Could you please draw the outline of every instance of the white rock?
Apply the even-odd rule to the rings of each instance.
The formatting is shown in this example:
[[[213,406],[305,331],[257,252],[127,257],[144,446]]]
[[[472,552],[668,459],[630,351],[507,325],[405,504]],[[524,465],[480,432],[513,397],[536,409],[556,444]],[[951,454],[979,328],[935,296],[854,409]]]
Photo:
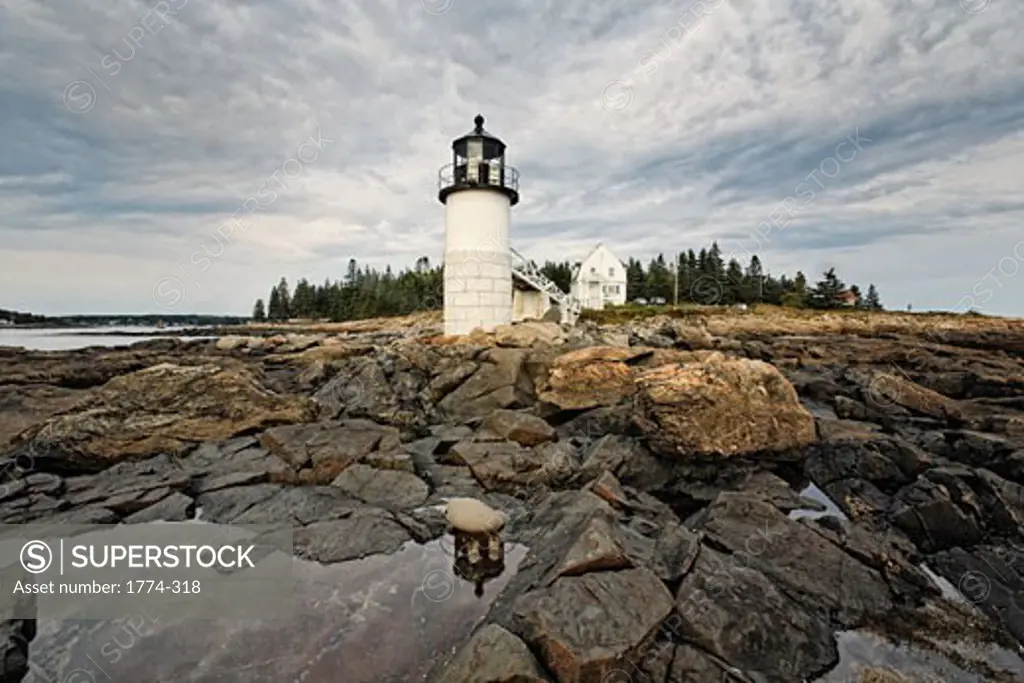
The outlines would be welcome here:
[[[501,512],[492,508],[484,502],[471,498],[448,498],[446,502],[446,516],[450,524],[457,530],[469,533],[489,533],[501,530],[506,524],[506,516]]]

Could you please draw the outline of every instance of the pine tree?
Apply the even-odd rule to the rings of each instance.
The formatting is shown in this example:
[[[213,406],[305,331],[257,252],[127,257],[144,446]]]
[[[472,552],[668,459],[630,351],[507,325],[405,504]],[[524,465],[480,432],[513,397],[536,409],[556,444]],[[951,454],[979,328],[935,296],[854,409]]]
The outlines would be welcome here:
[[[865,307],[870,310],[883,310],[883,306],[881,302],[875,285],[872,282],[869,286],[864,303]]]
[[[627,262],[627,301],[632,301],[638,298],[647,298],[646,285],[646,275],[642,265],[637,259],[630,257]]]
[[[313,286],[305,279],[299,279],[292,294],[284,277],[270,290],[269,297],[254,303],[253,318],[258,319],[261,307],[266,319],[278,321],[294,317],[326,318],[337,321],[387,315],[402,315],[418,311],[442,309],[443,305],[444,265],[433,266],[426,257],[419,257],[412,268],[397,272],[386,266],[382,272],[351,259],[342,278],[336,281],[326,278],[322,285]],[[784,274],[776,278],[764,272],[759,257],[753,256],[744,269],[735,260],[723,266],[720,249],[714,244],[709,248],[682,250],[670,265],[662,254],[652,260],[647,267],[637,258],[630,257],[626,263],[627,281],[627,300],[661,298],[671,301],[674,293],[674,277],[672,269],[678,261],[679,275],[679,301],[684,302],[702,298],[701,303],[742,301],[747,302],[762,301],[770,304],[802,307],[807,305],[809,295],[806,277],[799,271],[792,280]],[[570,261],[548,261],[541,270],[564,291],[570,290],[573,265]],[[877,291],[872,284],[864,300],[863,307],[881,309]],[[857,295],[857,287],[851,286],[850,291]]]
[[[286,278],[282,277],[277,287],[280,314],[282,319],[286,320],[293,317],[291,310],[291,297],[288,284]]]
[[[291,301],[290,312],[292,317],[305,318],[315,317],[316,297],[315,288],[304,278],[298,281]]]
[[[825,309],[834,309],[843,305],[843,295],[846,290],[845,284],[838,278],[834,268],[829,268],[823,275],[823,279],[819,281],[811,291],[808,300],[812,308]]]
[[[764,297],[765,280],[762,263],[756,254],[751,256],[751,259],[745,273],[745,284],[743,301],[746,303],[758,303],[762,301]]]
[[[651,260],[645,279],[645,288],[647,298],[663,298],[667,301],[671,300],[673,293],[673,281],[671,272],[666,263],[662,254],[659,254],[656,258]]]
[[[723,299],[721,303],[727,305],[745,302],[745,291],[744,274],[741,264],[735,259],[730,259],[725,272],[725,276],[722,286]]]
[[[252,320],[260,322],[266,320],[266,313],[263,300],[261,299],[257,299],[254,306],[252,316]]]
[[[726,265],[723,259],[720,248],[716,240],[712,245],[707,255],[708,263],[708,273],[721,282],[726,274]]]
[[[800,308],[804,307],[808,305],[808,297],[806,276],[801,271],[797,271],[796,275],[790,286],[783,293],[780,299],[781,305],[789,307]]]
[[[784,275],[777,279],[773,277],[769,272],[764,277],[762,289],[762,302],[772,305],[781,305],[783,295],[793,283]]]
[[[278,321],[284,319],[282,311],[280,296],[277,285],[271,289],[268,301],[268,305],[267,316],[270,321]]]

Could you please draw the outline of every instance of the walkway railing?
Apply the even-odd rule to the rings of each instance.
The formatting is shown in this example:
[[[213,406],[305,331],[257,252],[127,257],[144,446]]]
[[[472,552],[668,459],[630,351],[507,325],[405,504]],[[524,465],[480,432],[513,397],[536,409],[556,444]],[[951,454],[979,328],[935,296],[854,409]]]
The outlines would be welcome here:
[[[549,278],[541,272],[534,262],[510,247],[510,252],[512,256],[512,271],[514,276],[538,290],[547,294],[559,306],[562,324],[575,324],[582,309],[582,304],[577,298],[564,292]]]

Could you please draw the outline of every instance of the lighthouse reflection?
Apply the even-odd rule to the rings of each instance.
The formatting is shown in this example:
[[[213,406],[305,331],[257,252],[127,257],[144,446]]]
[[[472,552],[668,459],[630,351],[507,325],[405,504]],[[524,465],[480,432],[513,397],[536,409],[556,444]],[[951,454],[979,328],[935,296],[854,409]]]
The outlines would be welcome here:
[[[472,533],[456,530],[452,533],[454,537],[454,562],[453,569],[456,575],[465,580],[474,584],[474,592],[477,597],[483,597],[484,587],[487,582],[501,575],[505,568],[505,549],[499,532],[481,533]]]

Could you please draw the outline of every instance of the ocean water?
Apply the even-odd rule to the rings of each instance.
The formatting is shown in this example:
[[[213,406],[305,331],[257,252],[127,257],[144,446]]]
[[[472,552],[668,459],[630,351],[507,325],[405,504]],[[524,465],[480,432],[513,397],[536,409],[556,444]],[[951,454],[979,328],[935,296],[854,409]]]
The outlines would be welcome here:
[[[108,334],[114,332],[138,333],[157,332],[160,328],[137,326],[81,328],[40,328],[36,329],[4,327],[0,325],[0,347],[21,347],[34,350],[68,350],[96,346],[112,347],[129,345],[143,340],[157,338],[153,336],[133,336],[129,334]],[[204,337],[177,337],[183,340],[199,339]]]

